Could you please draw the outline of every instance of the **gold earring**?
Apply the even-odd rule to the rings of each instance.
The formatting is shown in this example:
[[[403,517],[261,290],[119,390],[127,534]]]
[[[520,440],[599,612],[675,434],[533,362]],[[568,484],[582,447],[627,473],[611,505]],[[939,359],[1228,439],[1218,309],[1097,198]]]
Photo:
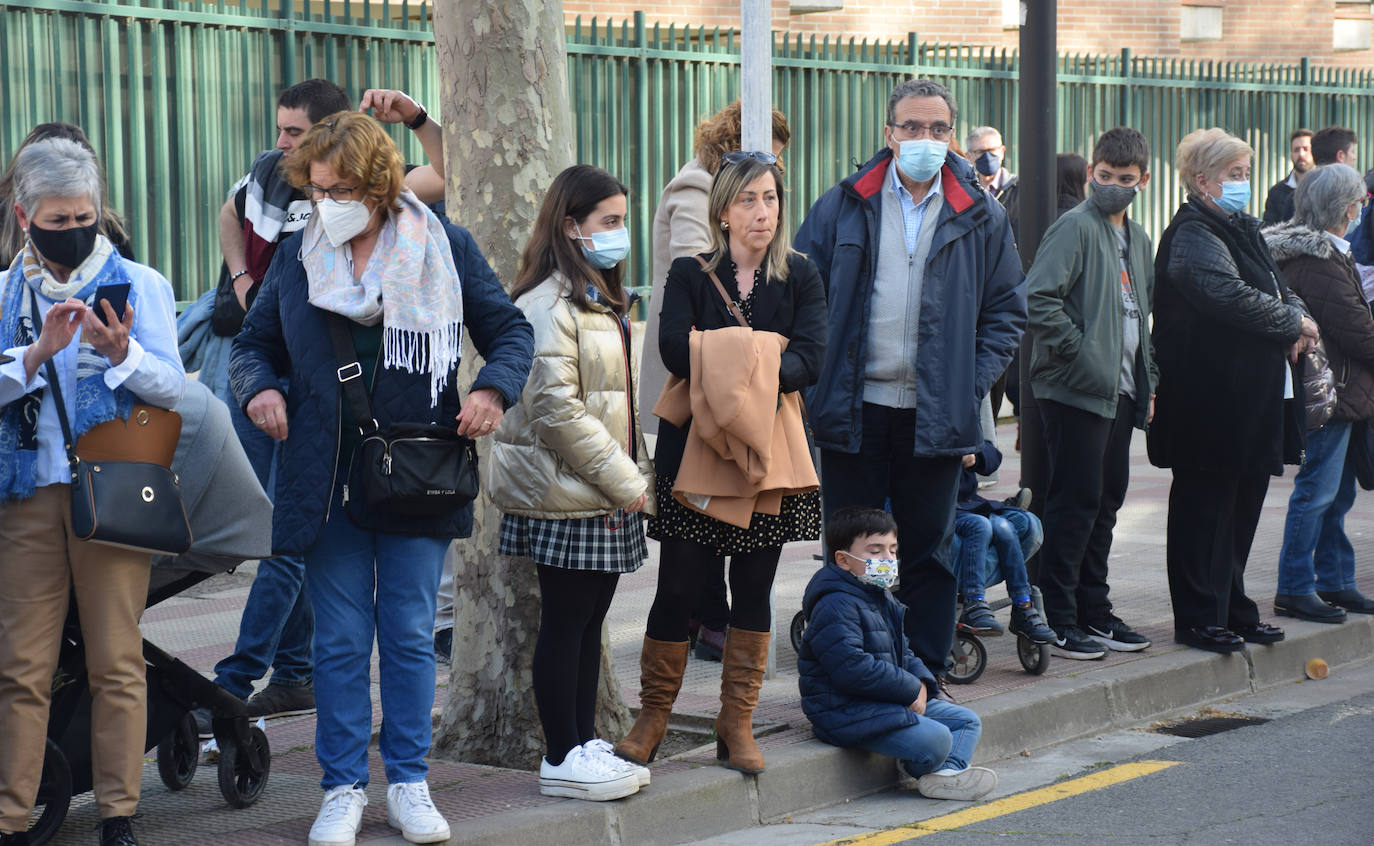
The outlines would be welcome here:
[[[724,220],[720,220],[720,228],[723,230],[728,230],[729,226],[728,221]]]

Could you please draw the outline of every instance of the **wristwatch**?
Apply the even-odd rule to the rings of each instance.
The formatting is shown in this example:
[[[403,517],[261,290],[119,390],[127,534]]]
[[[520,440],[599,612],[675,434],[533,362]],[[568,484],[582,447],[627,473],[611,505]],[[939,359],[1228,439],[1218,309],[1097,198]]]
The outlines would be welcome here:
[[[407,124],[408,128],[413,131],[417,130],[423,126],[428,119],[428,114],[424,107],[420,106],[419,111],[415,118]]]

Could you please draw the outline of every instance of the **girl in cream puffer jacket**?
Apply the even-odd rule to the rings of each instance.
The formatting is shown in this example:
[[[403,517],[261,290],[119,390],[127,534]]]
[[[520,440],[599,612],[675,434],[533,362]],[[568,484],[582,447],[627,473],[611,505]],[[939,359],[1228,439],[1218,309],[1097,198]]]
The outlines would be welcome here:
[[[534,695],[546,741],[546,754],[540,769],[540,793],[599,801],[627,796],[649,781],[649,771],[615,757],[594,732],[601,657],[601,630],[620,574],[637,570],[648,555],[643,517],[652,489],[652,471],[639,427],[634,400],[637,377],[628,312],[633,302],[624,287],[622,262],[628,252],[626,187],[603,169],[580,165],[562,171],[549,188],[525,252],[513,296],[534,329],[534,361],[524,391],[498,428],[486,474],[487,491],[503,513],[500,553],[534,559],[543,604],[532,669]]]

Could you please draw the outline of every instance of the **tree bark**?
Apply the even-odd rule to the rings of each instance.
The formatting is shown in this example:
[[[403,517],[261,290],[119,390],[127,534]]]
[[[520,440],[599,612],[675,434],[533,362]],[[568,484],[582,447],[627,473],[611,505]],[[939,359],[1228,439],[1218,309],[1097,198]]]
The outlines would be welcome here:
[[[573,163],[572,122],[567,90],[565,37],[561,0],[468,0],[434,3],[434,22],[440,77],[449,218],[468,229],[500,278],[509,288],[543,197],[556,174]],[[455,575],[455,621],[451,682],[435,745],[436,752],[476,763],[535,769],[544,752],[543,737],[532,694],[531,668],[539,624],[540,601],[534,562],[497,555],[500,513],[484,495],[477,500],[473,536],[461,544],[463,566]],[[629,729],[629,715],[621,696],[603,629],[602,681],[598,701],[598,733],[614,741]],[[478,356],[466,340],[458,382],[470,385],[479,368]],[[486,439],[480,440],[479,455],[486,460]]]

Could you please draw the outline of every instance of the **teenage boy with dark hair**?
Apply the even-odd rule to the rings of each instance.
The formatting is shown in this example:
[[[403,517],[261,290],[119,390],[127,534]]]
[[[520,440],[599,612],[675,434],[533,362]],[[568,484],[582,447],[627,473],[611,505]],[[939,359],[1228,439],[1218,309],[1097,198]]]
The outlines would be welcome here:
[[[1103,658],[1107,649],[1136,652],[1151,645],[1112,613],[1107,578],[1112,532],[1128,486],[1132,427],[1144,429],[1153,415],[1154,388],[1158,375],[1151,348],[1148,322],[1154,283],[1153,249],[1147,232],[1125,213],[1149,178],[1150,148],[1144,136],[1133,128],[1117,127],[1103,134],[1095,145],[1088,171],[1090,198],[1062,216],[1047,230],[1028,277],[1028,329],[1034,336],[1030,373],[1044,422],[1049,471],[1043,520],[1046,539],[1041,550],[1040,579],[1047,622],[1057,635],[1051,651],[1062,657],[1083,660]]]
[[[981,722],[971,710],[936,698],[937,684],[932,672],[909,649],[902,625],[906,609],[888,590],[897,579],[897,524],[885,510],[850,506],[836,511],[827,523],[824,536],[831,557],[809,582],[802,605],[808,622],[798,656],[803,709],[819,739],[837,746],[857,748],[896,758],[900,774],[917,779],[918,790],[928,798],[976,801],[996,787],[997,778],[993,770],[968,765],[981,733]]]
[[[1337,163],[1344,164],[1356,169],[1356,156],[1358,141],[1358,135],[1349,128],[1338,126],[1329,126],[1314,134],[1311,145],[1312,157],[1315,166],[1320,166]]]

